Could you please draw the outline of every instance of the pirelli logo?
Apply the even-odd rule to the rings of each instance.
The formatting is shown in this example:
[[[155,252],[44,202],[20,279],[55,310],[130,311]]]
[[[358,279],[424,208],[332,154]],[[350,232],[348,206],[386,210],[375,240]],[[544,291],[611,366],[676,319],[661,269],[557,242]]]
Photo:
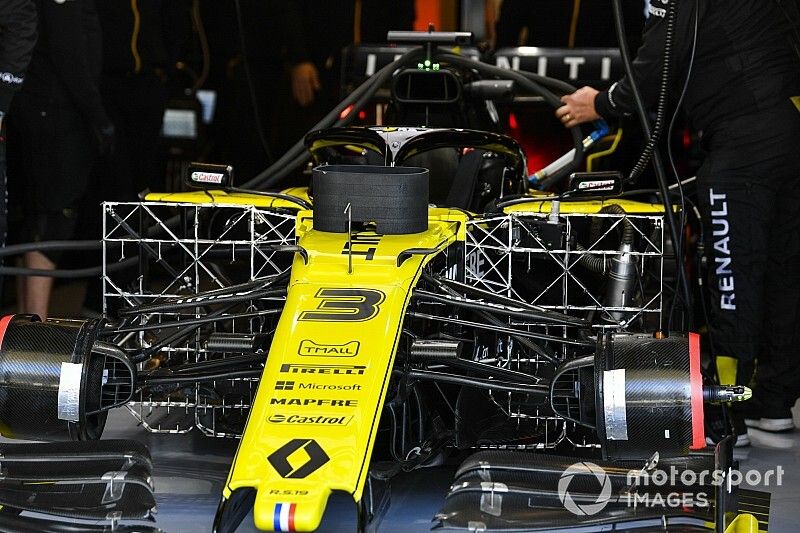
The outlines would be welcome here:
[[[280,368],[280,373],[301,374],[328,375],[363,375],[367,368],[365,365],[325,365],[303,364],[282,364]]]

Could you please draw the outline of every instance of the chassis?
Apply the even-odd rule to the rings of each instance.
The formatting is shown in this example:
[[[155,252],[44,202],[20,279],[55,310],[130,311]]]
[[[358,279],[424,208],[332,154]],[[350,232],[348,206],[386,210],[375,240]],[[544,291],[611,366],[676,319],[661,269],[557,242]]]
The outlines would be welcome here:
[[[269,193],[223,190],[151,195],[141,203],[104,205],[104,320],[70,321],[11,315],[2,320],[0,411],[4,435],[21,438],[89,441],[90,447],[6,448],[3,456],[16,488],[0,491],[3,508],[80,518],[148,518],[154,506],[147,451],[132,443],[98,443],[108,409],[125,408],[148,431],[241,438],[218,510],[213,531],[234,531],[251,507],[257,528],[278,531],[311,531],[318,528],[331,491],[345,491],[357,502],[362,530],[377,529],[382,503],[376,488],[400,472],[462,460],[435,526],[474,531],[523,531],[610,527],[640,530],[731,531],[754,516],[746,512],[759,497],[724,485],[650,487],[637,481],[657,469],[716,470],[733,467],[729,437],[714,448],[705,446],[703,402],[743,398],[745,390],[719,388],[702,375],[698,336],[662,333],[666,274],[675,262],[666,251],[664,208],[659,205],[574,193],[555,196],[528,190],[524,154],[512,138],[482,130],[378,127],[322,130],[308,135],[306,145],[316,165],[311,186]],[[466,84],[475,73],[456,63],[453,68],[408,72],[397,117],[418,116],[420,106],[444,107],[450,113],[464,102],[415,98],[410,86],[445,71],[444,83]],[[631,495],[676,494],[711,494],[704,506],[630,507]],[[28,466],[46,464],[61,466],[47,475]]]

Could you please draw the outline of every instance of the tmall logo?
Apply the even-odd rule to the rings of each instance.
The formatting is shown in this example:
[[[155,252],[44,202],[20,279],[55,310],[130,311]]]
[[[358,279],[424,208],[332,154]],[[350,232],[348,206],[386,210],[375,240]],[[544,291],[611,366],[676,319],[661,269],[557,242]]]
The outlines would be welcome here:
[[[602,511],[611,499],[612,486],[610,478],[600,466],[590,462],[581,462],[570,465],[562,474],[558,484],[558,491],[559,499],[567,510],[578,516],[592,516]],[[581,497],[576,502],[569,490],[570,484],[575,476],[582,478],[590,477],[597,479],[599,492],[594,502],[587,502],[589,496],[584,492],[580,493]]]

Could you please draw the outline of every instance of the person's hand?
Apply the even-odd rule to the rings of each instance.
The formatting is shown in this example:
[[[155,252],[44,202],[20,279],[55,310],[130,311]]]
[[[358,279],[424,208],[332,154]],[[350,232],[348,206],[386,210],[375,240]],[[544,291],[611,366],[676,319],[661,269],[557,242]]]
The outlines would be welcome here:
[[[310,62],[303,62],[292,67],[291,72],[292,93],[296,102],[303,107],[307,107],[313,103],[315,99],[315,93],[321,89],[318,72],[314,64]]]
[[[564,105],[558,108],[555,113],[557,117],[565,127],[570,128],[586,122],[590,122],[601,118],[594,106],[595,98],[600,91],[588,86],[582,88],[571,94],[567,95],[561,97],[561,101]]]

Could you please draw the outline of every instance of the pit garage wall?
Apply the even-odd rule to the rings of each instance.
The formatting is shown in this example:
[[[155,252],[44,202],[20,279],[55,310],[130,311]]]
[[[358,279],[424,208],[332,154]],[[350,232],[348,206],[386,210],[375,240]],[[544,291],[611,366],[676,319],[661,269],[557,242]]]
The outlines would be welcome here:
[[[415,4],[416,14],[416,19],[414,25],[414,30],[427,31],[429,23],[433,23],[437,30],[444,31],[455,31],[460,29],[464,29],[476,32],[476,37],[480,39],[483,33],[483,26],[480,28],[458,28],[458,24],[459,2],[461,5],[461,12],[468,8],[470,13],[477,11],[482,20],[483,12],[484,0],[461,0],[461,3],[457,0],[416,0]]]

